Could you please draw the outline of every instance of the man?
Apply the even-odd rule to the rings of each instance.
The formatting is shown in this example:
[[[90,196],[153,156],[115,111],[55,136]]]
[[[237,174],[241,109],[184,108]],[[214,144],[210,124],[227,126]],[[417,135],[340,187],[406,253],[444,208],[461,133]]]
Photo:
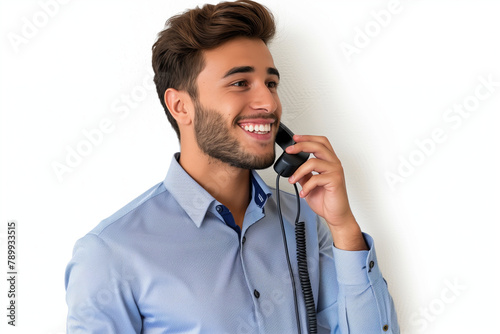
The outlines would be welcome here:
[[[180,152],[174,156],[165,180],[134,200],[78,241],[66,273],[69,333],[297,333],[300,327],[305,334],[308,325],[303,298],[299,287],[297,313],[294,309],[294,299],[282,242],[276,202],[278,194],[264,183],[254,170],[269,167],[275,161],[274,142],[282,112],[277,90],[280,77],[267,46],[275,31],[273,18],[266,8],[250,0],[242,0],[197,8],[170,19],[153,47],[153,64],[158,94],[168,117],[180,140]],[[326,137],[294,136],[296,144],[285,150],[291,154],[305,152],[314,154],[288,180],[301,185],[301,221],[305,222],[310,282],[312,287],[319,333],[398,333],[399,329],[392,301],[378,267],[372,239],[361,231],[349,207],[341,164]],[[293,272],[297,276],[294,227],[296,204],[294,196],[282,193],[281,198],[284,223]]]

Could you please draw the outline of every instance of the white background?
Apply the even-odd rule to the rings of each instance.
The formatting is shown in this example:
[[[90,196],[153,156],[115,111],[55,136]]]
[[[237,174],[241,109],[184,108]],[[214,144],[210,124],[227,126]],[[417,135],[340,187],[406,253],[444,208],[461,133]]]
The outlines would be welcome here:
[[[388,1],[264,0],[278,21],[278,34],[270,47],[282,76],[280,94],[284,108],[283,120],[297,133],[328,135],[344,165],[351,203],[361,227],[375,238],[379,262],[395,302],[403,333],[491,333],[498,329],[499,300],[498,263],[494,260],[500,217],[498,210],[500,181],[499,136],[500,79],[499,4],[495,1]],[[0,2],[1,39],[0,44],[1,224],[0,331],[10,333],[64,333],[66,314],[64,272],[75,241],[116,210],[164,178],[173,152],[179,147],[153,88],[150,68],[151,47],[168,17],[204,2],[192,1],[79,1],[75,0],[5,1]],[[18,221],[18,293],[17,328],[7,327],[6,233],[8,220]],[[68,152],[78,148],[87,154],[58,178],[53,164],[67,164]],[[102,121],[112,124],[101,138],[94,136],[95,144],[89,145],[84,133],[99,127]],[[446,110],[467,101],[472,112],[460,120]],[[399,174],[398,167],[406,175],[391,186],[386,179],[387,173]],[[434,129],[441,129],[441,143],[429,144]],[[488,90],[481,86],[481,78],[497,83]],[[341,49],[348,44],[358,49],[349,56]],[[267,181],[273,183],[273,171],[263,173]],[[413,161],[414,167],[401,167],[402,160]],[[390,17],[381,15],[390,8],[393,12]],[[416,142],[427,143],[423,152]],[[481,101],[473,96],[479,91]],[[453,121],[442,118],[454,116]]]

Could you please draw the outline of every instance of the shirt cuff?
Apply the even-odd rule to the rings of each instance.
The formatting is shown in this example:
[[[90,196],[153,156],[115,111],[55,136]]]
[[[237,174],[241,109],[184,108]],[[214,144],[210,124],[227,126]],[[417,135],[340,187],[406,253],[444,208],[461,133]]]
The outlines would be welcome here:
[[[372,284],[381,277],[382,277],[377,263],[374,243],[372,237],[365,233],[362,233],[369,250],[357,251],[348,251],[339,249],[333,246],[333,253],[337,275],[338,283],[344,285],[365,285]]]

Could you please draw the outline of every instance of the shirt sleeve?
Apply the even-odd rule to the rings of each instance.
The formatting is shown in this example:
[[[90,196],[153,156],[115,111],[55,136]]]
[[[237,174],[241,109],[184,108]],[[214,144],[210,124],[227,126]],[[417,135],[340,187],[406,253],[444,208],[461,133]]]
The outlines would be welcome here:
[[[363,234],[369,249],[368,251],[344,251],[334,247],[329,230],[325,228],[319,237],[320,245],[320,280],[318,296],[318,312],[317,316],[319,332],[323,333],[346,334],[364,334],[387,333],[396,334],[400,333],[393,301],[389,293],[387,284],[382,275],[378,266],[373,240],[368,234]]]
[[[123,270],[123,266],[116,260],[111,247],[95,234],[88,234],[75,244],[73,256],[66,269],[65,277],[66,293],[66,299],[68,307],[67,328],[67,334],[82,333],[141,333],[141,317],[134,300],[130,283],[133,279]]]

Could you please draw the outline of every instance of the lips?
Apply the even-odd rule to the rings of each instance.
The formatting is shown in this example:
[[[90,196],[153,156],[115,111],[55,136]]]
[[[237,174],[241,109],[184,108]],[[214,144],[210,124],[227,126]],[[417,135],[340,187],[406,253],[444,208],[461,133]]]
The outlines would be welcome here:
[[[270,132],[271,130],[271,124],[269,123],[264,124],[260,123],[250,123],[244,122],[246,123],[239,124],[242,129],[246,131],[251,133],[262,134],[266,134]]]
[[[254,135],[266,135],[271,133],[272,125],[277,119],[267,117],[263,118],[258,117],[256,118],[246,118],[237,123],[239,127],[243,130],[248,133]]]

